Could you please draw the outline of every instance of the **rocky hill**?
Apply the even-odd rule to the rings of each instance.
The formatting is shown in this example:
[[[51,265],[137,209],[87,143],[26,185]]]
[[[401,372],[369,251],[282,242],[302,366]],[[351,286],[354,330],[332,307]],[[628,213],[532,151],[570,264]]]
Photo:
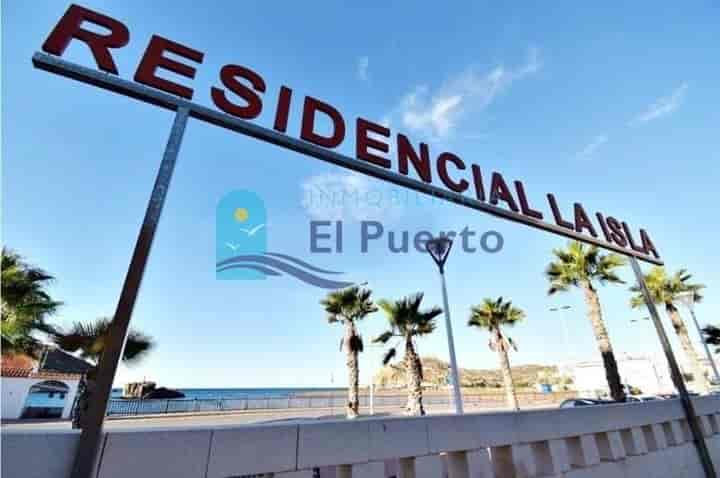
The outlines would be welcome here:
[[[535,387],[537,383],[562,384],[571,383],[568,378],[560,375],[556,366],[530,364],[512,367],[512,373],[517,388],[524,388]],[[502,377],[499,369],[470,369],[460,368],[460,381],[463,387],[502,388]],[[423,383],[429,387],[445,385],[448,371],[448,363],[433,357],[422,357],[424,377]],[[375,382],[378,386],[389,388],[404,387],[406,383],[405,368],[402,361],[385,367],[379,371],[375,378]]]

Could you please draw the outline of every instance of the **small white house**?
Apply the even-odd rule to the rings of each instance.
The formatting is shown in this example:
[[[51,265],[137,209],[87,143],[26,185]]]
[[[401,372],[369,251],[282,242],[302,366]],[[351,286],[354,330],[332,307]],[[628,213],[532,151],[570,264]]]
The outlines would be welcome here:
[[[1,404],[3,421],[29,418],[59,418],[66,419],[70,417],[80,379],[91,365],[59,349],[47,347],[38,361],[26,356],[3,356],[0,385],[2,397]]]

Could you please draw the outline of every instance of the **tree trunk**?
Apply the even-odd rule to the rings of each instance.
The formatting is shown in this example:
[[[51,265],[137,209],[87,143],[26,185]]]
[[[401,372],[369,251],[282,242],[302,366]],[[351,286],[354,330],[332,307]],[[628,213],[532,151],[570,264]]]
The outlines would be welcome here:
[[[75,402],[72,413],[72,429],[81,429],[85,428],[87,417],[87,413],[93,392],[95,391],[96,385],[94,379],[94,375],[92,372],[82,376],[76,392]]]
[[[625,401],[626,398],[625,393],[619,373],[617,364],[603,319],[598,294],[589,282],[585,282],[582,286],[584,293],[585,301],[588,308],[588,317],[591,323],[602,359],[606,374],[606,378],[612,399],[618,401]]]
[[[359,373],[358,350],[353,347],[353,343],[355,343],[357,336],[355,325],[352,321],[347,321],[345,329],[344,346],[346,353],[346,363],[348,371],[348,400],[346,408],[346,414],[347,418],[356,418],[359,414]]]
[[[86,409],[87,399],[86,377],[84,373],[81,377],[77,388],[71,413],[72,429],[81,429],[80,425],[82,420],[81,413],[81,407]]]
[[[408,415],[417,416],[425,415],[425,412],[422,401],[422,365],[418,356],[415,350],[413,342],[411,337],[407,337],[405,347],[405,363],[407,380],[408,394],[408,401],[406,411]]]
[[[494,331],[500,367],[503,379],[506,396],[506,404],[514,410],[519,410],[519,405],[513,380],[511,370],[506,344],[499,330]]]
[[[701,393],[705,393],[708,389],[703,367],[700,362],[697,352],[693,346],[685,324],[676,307],[671,303],[665,305],[666,311],[670,318],[673,327],[678,336],[680,343],[685,355],[693,377],[693,381],[697,388],[696,392]]]

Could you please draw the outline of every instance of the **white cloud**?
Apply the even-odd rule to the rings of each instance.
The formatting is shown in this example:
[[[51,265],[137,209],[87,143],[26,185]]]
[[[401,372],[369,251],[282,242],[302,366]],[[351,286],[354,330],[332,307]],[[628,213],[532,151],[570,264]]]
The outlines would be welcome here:
[[[357,76],[359,80],[364,81],[368,80],[369,56],[363,56],[358,58],[357,63]]]
[[[402,98],[398,107],[387,116],[398,119],[404,126],[435,138],[447,137],[463,116],[470,111],[482,110],[488,106],[515,81],[538,72],[542,67],[537,49],[531,48],[525,63],[515,68],[506,68],[501,65],[483,73],[472,67],[458,75],[449,78],[434,92],[424,85],[417,86]]]
[[[335,221],[340,220],[350,221],[373,220],[396,218],[402,214],[407,198],[403,194],[398,194],[398,190],[386,185],[375,186],[367,177],[354,173],[347,174],[328,174],[312,176],[305,180],[301,186],[303,195],[302,204],[308,215],[314,219]]]
[[[672,113],[680,107],[684,100],[688,86],[687,82],[684,82],[673,90],[671,94],[660,98],[646,108],[646,110],[633,119],[629,124],[634,124],[643,123],[668,115]]]
[[[580,160],[586,160],[590,158],[603,144],[607,143],[609,138],[605,135],[597,135],[586,145],[576,154],[576,158]]]

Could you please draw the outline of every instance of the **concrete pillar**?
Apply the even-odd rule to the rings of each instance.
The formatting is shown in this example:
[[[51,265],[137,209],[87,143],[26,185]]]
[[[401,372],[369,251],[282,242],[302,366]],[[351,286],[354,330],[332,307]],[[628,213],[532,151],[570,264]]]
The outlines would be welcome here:
[[[449,478],[469,478],[469,468],[466,453],[467,452],[462,451],[458,452],[449,452],[447,455],[447,466]]]
[[[597,442],[599,454],[601,461],[614,462],[623,460],[626,456],[625,449],[619,431],[611,431],[607,432],[595,434]]]
[[[494,476],[489,450],[484,448],[483,449],[468,451],[466,455],[467,457],[470,478],[493,478]]]
[[[494,475],[497,477],[514,476],[515,470],[513,462],[513,455],[511,446],[502,446],[490,448],[490,457]]]
[[[720,414],[710,414],[712,415],[708,415],[713,432],[713,434],[717,434],[720,433]]]
[[[627,456],[635,456],[642,455],[647,453],[647,448],[644,437],[640,429],[634,426],[633,428],[621,430],[620,433]]]
[[[538,475],[539,470],[537,466],[531,445],[526,443],[511,445],[512,459],[515,471],[514,476],[518,478],[530,478]]]
[[[667,441],[670,446],[676,446],[680,445],[685,442],[683,433],[678,420],[671,420],[671,421],[663,423],[663,427],[666,433]]]
[[[385,466],[384,462],[370,462],[368,463],[358,464],[352,465],[352,473],[351,471],[352,478],[385,478]]]
[[[655,440],[656,444],[658,450],[663,450],[669,446],[667,439],[667,435],[663,424],[652,424],[651,427],[655,436]]]
[[[599,452],[594,435],[580,435],[582,436],[567,438],[566,443],[568,448],[570,460],[570,465],[578,467],[587,467],[599,464],[600,460]]]
[[[415,478],[415,458],[409,457],[411,458],[400,458],[398,461],[398,478]]]
[[[713,435],[712,429],[710,423],[709,417],[705,415],[701,416],[698,416],[698,423],[700,428],[702,432],[705,437],[709,437]]]
[[[560,474],[571,470],[570,458],[567,444],[565,439],[554,439],[548,441],[548,446],[552,461],[554,474]]]
[[[336,467],[336,478],[352,478],[352,465],[339,465],[337,466]]]
[[[416,457],[415,459],[414,468],[415,478],[443,478],[443,465],[441,457],[438,455],[427,455],[429,456]]]

